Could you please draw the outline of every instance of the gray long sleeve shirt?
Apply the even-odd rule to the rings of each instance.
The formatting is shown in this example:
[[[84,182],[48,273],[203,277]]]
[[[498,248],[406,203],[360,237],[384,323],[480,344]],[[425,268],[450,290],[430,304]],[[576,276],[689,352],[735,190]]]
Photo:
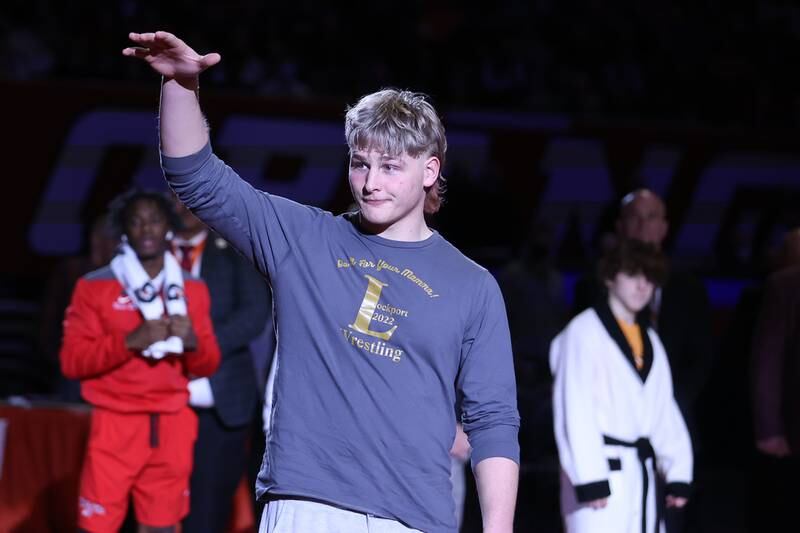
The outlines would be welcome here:
[[[257,485],[258,497],[286,495],[314,499],[349,509],[397,520],[428,532],[455,532],[456,526],[449,476],[449,452],[456,431],[456,397],[460,399],[461,421],[472,445],[473,465],[488,457],[504,457],[519,461],[516,391],[509,334],[503,299],[493,276],[461,254],[438,233],[420,242],[397,242],[361,232],[355,216],[339,216],[254,189],[214,155],[209,145],[196,154],[182,158],[161,157],[167,180],[183,202],[252,261],[271,281],[275,303],[278,345],[271,428]]]

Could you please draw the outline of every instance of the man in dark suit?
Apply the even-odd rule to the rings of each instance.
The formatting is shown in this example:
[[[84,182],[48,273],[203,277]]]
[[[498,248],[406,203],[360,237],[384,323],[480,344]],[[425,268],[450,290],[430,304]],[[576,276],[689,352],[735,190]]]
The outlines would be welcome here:
[[[662,287],[655,290],[651,303],[643,311],[663,342],[671,369],[675,397],[690,432],[695,449],[696,463],[702,463],[702,447],[699,440],[697,418],[699,396],[708,382],[713,364],[714,347],[712,334],[711,309],[706,289],[700,280],[691,274],[673,269]],[[648,189],[639,189],[628,194],[622,199],[616,224],[616,235],[622,238],[635,239],[654,244],[661,249],[669,229],[669,224],[665,204],[658,195]],[[574,312],[578,312],[593,304],[596,299],[605,297],[604,287],[593,277],[581,279],[576,287]],[[670,533],[682,531],[685,511],[670,510],[667,525]]]
[[[710,303],[704,286],[701,281],[691,274],[673,269],[663,287],[656,290],[650,305],[644,310],[663,342],[669,359],[673,378],[676,399],[697,446],[695,416],[698,398],[708,380],[713,362],[713,346]],[[619,237],[639,240],[653,244],[661,249],[669,228],[665,205],[659,196],[647,189],[639,189],[625,196],[622,200],[615,230]],[[603,288],[597,281],[584,279],[576,289],[575,310],[579,311],[591,305],[596,298],[603,297]]]
[[[199,418],[198,435],[194,452],[194,466],[191,478],[190,512],[183,524],[185,533],[223,533],[230,517],[233,496],[248,464],[248,440],[259,399],[257,381],[249,345],[264,329],[271,311],[271,298],[266,281],[225,241],[211,232],[179,202],[174,200],[184,226],[173,240],[173,249],[182,267],[206,281],[211,297],[211,318],[223,358],[218,371],[210,377],[189,382],[190,402]]]

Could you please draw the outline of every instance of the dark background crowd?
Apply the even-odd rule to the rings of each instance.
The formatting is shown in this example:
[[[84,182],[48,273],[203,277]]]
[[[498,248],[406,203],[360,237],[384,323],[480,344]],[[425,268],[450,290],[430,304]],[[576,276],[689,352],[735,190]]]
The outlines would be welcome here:
[[[158,27],[180,34],[200,50],[220,50],[226,61],[203,81],[205,86],[259,94],[349,101],[384,84],[413,87],[433,95],[445,105],[475,108],[587,114],[623,119],[676,121],[742,129],[795,128],[800,118],[796,75],[800,7],[787,0],[763,0],[755,2],[685,1],[633,2],[506,0],[492,4],[438,0],[406,2],[401,6],[390,3],[259,2],[240,0],[223,3],[84,0],[70,4],[45,0],[10,0],[0,8],[0,77],[13,80],[56,79],[142,80],[149,77],[142,65],[121,61],[111,52],[123,47],[128,31],[150,31]]]
[[[363,94],[384,86],[410,87],[430,94],[441,109],[564,117],[623,127],[633,124],[676,131],[690,144],[697,134],[748,139],[766,150],[778,138],[784,154],[799,155],[790,146],[800,124],[800,89],[795,71],[800,59],[800,4],[784,0],[762,0],[754,2],[685,1],[633,2],[506,0],[494,4],[440,0],[398,3],[232,2],[79,1],[9,0],[0,5],[0,79],[4,85],[75,82],[156,88],[157,83],[144,65],[120,57],[129,31],[173,30],[201,52],[220,51],[224,61],[203,77],[203,94],[306,103],[313,108],[339,108]],[[795,300],[763,304],[778,272],[799,266],[800,179],[771,196],[751,196],[772,214],[752,239],[747,259],[737,255],[738,242],[721,219],[713,258],[701,264],[671,253],[675,271],[697,281],[688,300],[709,307],[692,325],[705,343],[702,370],[694,377],[691,430],[697,458],[695,495],[686,513],[684,531],[763,531],[788,508],[784,499],[800,494],[785,474],[799,472],[795,458],[757,450],[754,384],[762,322],[795,312]],[[523,462],[517,517],[519,531],[559,531],[557,461],[551,428],[547,350],[550,341],[577,310],[582,280],[591,274],[604,242],[618,231],[621,196],[643,184],[641,178],[622,172],[614,176],[615,194],[584,247],[568,236],[556,241],[552,224],[533,209],[506,232],[486,232],[495,220],[509,225],[501,211],[520,192],[490,186],[506,168],[489,169],[475,180],[451,173],[448,203],[432,225],[498,276],[508,306],[517,365]],[[34,400],[77,399],[74,390],[65,392],[52,358],[58,346],[59,322],[75,279],[95,265],[87,238],[81,258],[45,258],[36,276],[3,276],[4,358],[1,396]],[[665,216],[677,228],[684,208],[678,186],[665,197]],[[480,519],[473,491],[468,491],[463,530],[477,532]],[[799,321],[787,326],[787,339],[800,341]],[[670,255],[674,231],[662,243]],[[723,277],[728,291],[719,297],[719,279]],[[27,358],[23,365],[9,363],[10,356]],[[84,220],[87,231],[100,210]]]

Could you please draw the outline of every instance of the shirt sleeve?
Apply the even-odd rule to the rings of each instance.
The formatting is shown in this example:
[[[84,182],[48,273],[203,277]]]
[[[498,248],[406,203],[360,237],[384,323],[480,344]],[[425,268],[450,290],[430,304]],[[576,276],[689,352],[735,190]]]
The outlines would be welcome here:
[[[602,433],[598,426],[594,405],[593,383],[596,377],[592,352],[586,345],[586,333],[571,323],[551,344],[550,362],[554,372],[553,405],[554,429],[561,466],[575,489],[578,501],[585,502],[610,496],[609,467],[604,448]]]
[[[127,349],[125,345],[126,333],[117,331],[111,332],[105,330],[98,307],[98,295],[93,290],[92,283],[80,278],[76,285],[64,320],[64,335],[60,353],[60,361],[63,374],[70,379],[86,379],[109,372],[135,356],[136,352]]]
[[[457,380],[457,386],[462,398],[462,423],[472,449],[471,459],[473,467],[484,459],[491,457],[505,457],[519,463],[518,431],[520,422],[516,402],[516,387],[510,338],[505,306],[497,284],[488,271],[478,292],[478,300],[473,307],[475,311],[471,322],[468,326],[462,348],[461,368]]]
[[[257,190],[214,154],[209,143],[198,152],[189,156],[176,158],[161,155],[161,164],[167,181],[178,197],[195,215],[229,242],[254,264],[263,273],[273,278],[278,266],[300,240],[305,232],[312,230],[314,221],[325,215],[324,211]]]
[[[667,483],[666,489],[668,494],[677,496],[688,497],[693,475],[693,454],[690,436],[674,394],[670,367],[663,346],[656,336],[650,335],[657,360],[655,364],[664,365],[658,375],[657,390],[655,397],[657,408],[654,415],[653,433],[651,439],[656,456],[659,469]]]

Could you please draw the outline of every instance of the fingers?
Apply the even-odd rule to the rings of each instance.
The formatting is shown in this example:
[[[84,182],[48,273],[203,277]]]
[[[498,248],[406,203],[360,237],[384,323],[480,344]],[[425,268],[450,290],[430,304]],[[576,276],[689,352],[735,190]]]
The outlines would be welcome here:
[[[218,53],[210,53],[205,55],[200,58],[200,63],[204,70],[215,65],[221,61],[221,55]]]
[[[140,46],[125,47],[122,55],[144,59],[148,57],[154,49],[162,49],[172,47],[183,43],[179,39],[172,34],[167,32],[160,31],[158,32],[139,33],[133,32],[128,34],[129,39]]]
[[[180,41],[176,36],[168,32],[162,31],[155,32],[150,32],[142,33],[130,32],[128,36],[130,40],[140,44],[152,43],[158,41],[174,44]]]
[[[683,508],[686,504],[688,502],[687,498],[671,496],[667,496],[666,501],[666,506],[669,508]]]
[[[136,57],[141,59],[145,59],[151,53],[149,48],[139,47],[130,47],[123,49],[122,53],[126,56],[132,57]]]
[[[175,72],[170,72],[170,76],[176,73],[184,75],[195,75],[215,65],[221,61],[221,56],[217,53],[210,53],[202,56],[198,54],[184,42],[173,34],[163,31],[143,33],[130,32],[128,37],[136,45],[124,48],[122,52],[125,56],[138,58],[153,63],[163,58],[172,68]],[[163,68],[155,68],[163,74],[167,74]],[[199,67],[198,71],[194,72],[195,67]]]

